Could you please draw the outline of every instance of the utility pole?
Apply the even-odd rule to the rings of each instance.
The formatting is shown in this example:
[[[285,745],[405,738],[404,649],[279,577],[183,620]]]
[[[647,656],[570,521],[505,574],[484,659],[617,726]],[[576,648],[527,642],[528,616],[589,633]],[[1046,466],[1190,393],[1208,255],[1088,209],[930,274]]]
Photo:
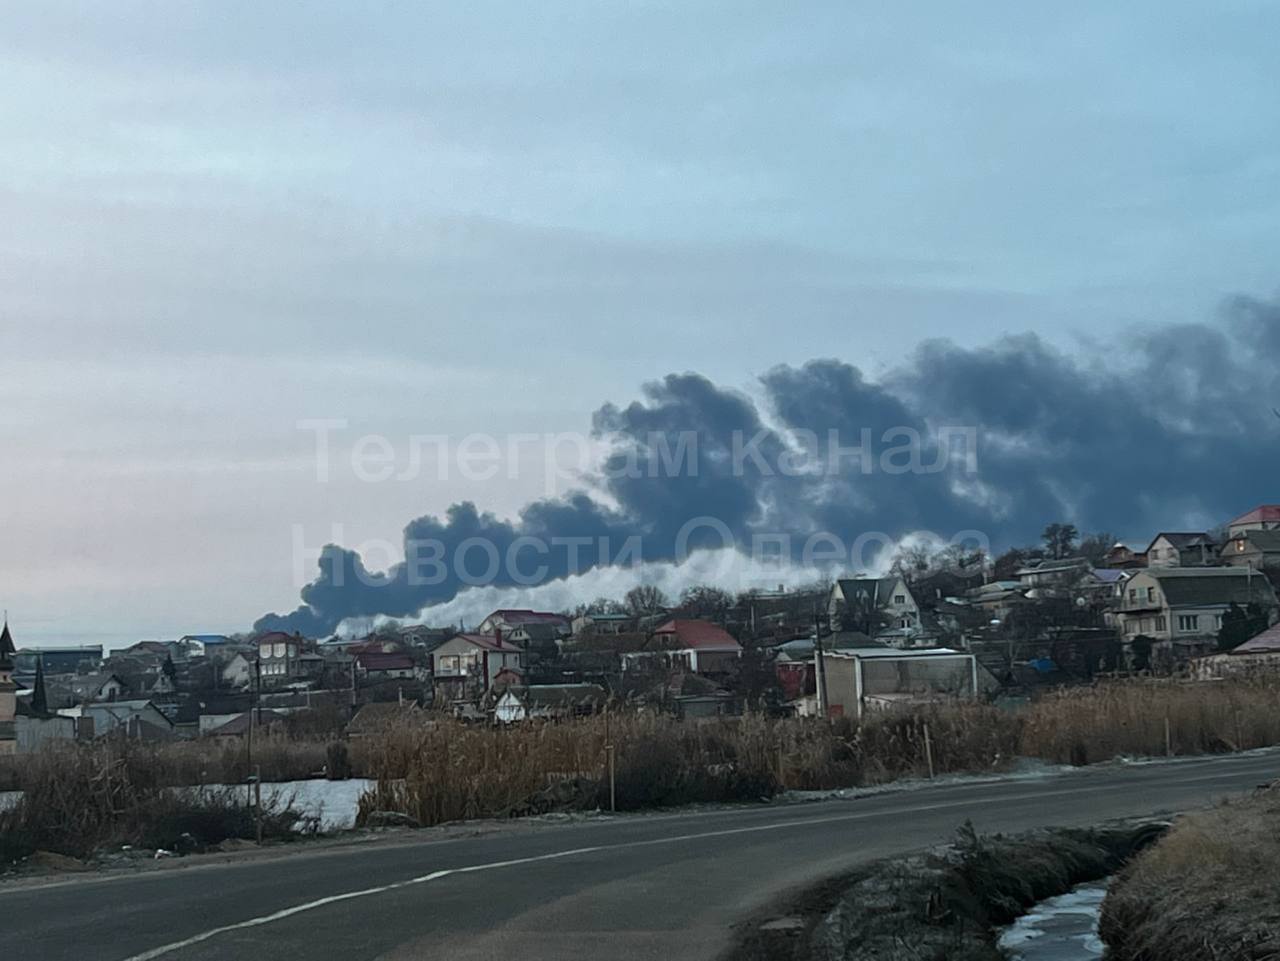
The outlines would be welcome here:
[[[251,804],[253,799],[252,774],[254,769],[253,762],[253,749],[254,715],[252,704],[247,714],[247,720],[246,749],[247,753],[246,762],[246,781],[247,789],[246,804]]]
[[[820,619],[817,606],[815,603],[814,612],[815,646],[815,682],[819,716],[824,718],[828,717],[828,695],[826,681],[824,653],[822,642]]]

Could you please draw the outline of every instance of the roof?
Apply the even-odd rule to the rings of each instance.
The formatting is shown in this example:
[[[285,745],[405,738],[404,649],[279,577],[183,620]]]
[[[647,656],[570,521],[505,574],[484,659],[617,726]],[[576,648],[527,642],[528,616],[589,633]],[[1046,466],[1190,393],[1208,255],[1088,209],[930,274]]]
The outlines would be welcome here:
[[[450,641],[461,639],[475,646],[491,651],[505,653],[521,653],[521,648],[491,635],[486,634],[458,633]]]
[[[697,619],[682,619],[676,618],[669,621],[655,629],[654,635],[664,635],[672,639],[680,649],[686,649],[704,651],[741,651],[740,644],[722,628],[708,621]]]
[[[837,583],[841,594],[847,605],[860,595],[867,597],[876,608],[883,607],[889,603],[891,593],[901,579],[897,574],[880,578],[856,578],[840,579]]]
[[[228,636],[219,634],[188,634],[179,639],[185,641],[196,641],[206,645],[215,645],[229,643],[230,639]]]
[[[608,693],[601,685],[590,683],[576,683],[578,684],[532,685],[520,691],[512,692],[525,705],[548,706],[577,705],[587,703],[602,703],[608,699]]]
[[[97,695],[105,686],[113,680],[122,687],[126,687],[124,681],[116,673],[96,673],[77,676],[64,682],[64,686],[69,689],[73,697],[78,698],[92,697]]]
[[[963,657],[973,657],[970,653],[947,648],[901,649],[889,647],[867,647],[826,652],[825,656],[830,657],[869,659],[905,659]]]
[[[1205,531],[1196,532],[1160,532],[1155,535],[1148,546],[1148,552],[1153,544],[1161,538],[1166,539],[1171,545],[1180,550],[1200,545],[1212,546],[1213,542]]]
[[[1046,573],[1088,568],[1090,567],[1089,561],[1082,557],[1073,557],[1057,559],[1041,559],[1028,564],[1019,570],[1018,574]]]
[[[366,670],[374,671],[411,670],[416,666],[413,657],[407,654],[372,652],[367,652],[356,655],[356,662]]]
[[[1264,653],[1280,653],[1280,623],[1271,627],[1247,641],[1231,650],[1228,654],[1235,655],[1240,655]]]
[[[401,703],[397,701],[367,703],[359,708],[348,724],[346,729],[351,733],[361,733],[380,730],[391,726],[410,715],[419,712],[417,706],[411,703]]]
[[[1100,568],[1093,568],[1092,571],[1093,576],[1103,583],[1111,584],[1115,584],[1127,579],[1129,572],[1120,569]]]
[[[1233,526],[1254,523],[1280,523],[1280,505],[1261,505],[1229,522],[1229,526]]]
[[[206,732],[208,735],[217,736],[247,734],[255,714],[259,715],[251,726],[257,727],[265,727],[272,724],[284,722],[286,718],[285,714],[268,709],[251,709]]]
[[[1228,543],[1235,541],[1246,541],[1253,547],[1264,552],[1280,552],[1280,530],[1246,530],[1230,537]]]
[[[535,621],[518,625],[513,629],[525,632],[532,641],[556,640],[560,632],[557,624],[544,621]]]
[[[1238,604],[1246,605],[1252,601],[1272,605],[1276,603],[1274,591],[1266,577],[1247,568],[1235,567],[1202,568],[1185,567],[1148,569],[1143,573],[1157,580],[1170,607]]]
[[[500,609],[492,612],[486,619],[499,618],[511,625],[516,626],[539,622],[556,624],[556,623],[568,625],[568,618],[563,615],[552,612],[542,612],[525,609]]]

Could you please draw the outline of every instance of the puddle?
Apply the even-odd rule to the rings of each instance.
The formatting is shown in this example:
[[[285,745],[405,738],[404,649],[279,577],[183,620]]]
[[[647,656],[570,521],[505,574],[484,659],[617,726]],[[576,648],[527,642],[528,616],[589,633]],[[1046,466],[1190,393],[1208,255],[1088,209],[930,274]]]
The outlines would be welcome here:
[[[1002,933],[998,945],[1020,961],[1090,961],[1104,957],[1104,946],[1097,934],[1099,911],[1107,890],[1105,880],[1080,886],[1065,894],[1039,903]]]

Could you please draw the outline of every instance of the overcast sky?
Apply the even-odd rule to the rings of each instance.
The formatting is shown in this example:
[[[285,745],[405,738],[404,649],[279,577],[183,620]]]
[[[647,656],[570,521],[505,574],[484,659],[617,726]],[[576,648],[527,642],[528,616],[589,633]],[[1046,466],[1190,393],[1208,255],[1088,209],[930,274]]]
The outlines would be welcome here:
[[[245,628],[259,613],[296,604],[293,524],[318,548],[338,522],[349,541],[397,537],[406,520],[466,496],[503,514],[546,492],[541,469],[480,485],[424,478],[370,488],[342,472],[319,485],[303,418],[346,418],[347,436],[585,430],[600,403],[631,401],[644,381],[689,368],[744,390],[773,365],[835,355],[876,376],[929,336],[977,345],[1005,332],[1036,331],[1065,347],[1122,340],[1135,325],[1205,319],[1232,293],[1273,294],[1280,214],[1279,9],[1266,2],[1071,4],[633,2],[299,4],[42,1],[10,7],[0,37],[0,604],[9,608],[19,642],[160,636]]]

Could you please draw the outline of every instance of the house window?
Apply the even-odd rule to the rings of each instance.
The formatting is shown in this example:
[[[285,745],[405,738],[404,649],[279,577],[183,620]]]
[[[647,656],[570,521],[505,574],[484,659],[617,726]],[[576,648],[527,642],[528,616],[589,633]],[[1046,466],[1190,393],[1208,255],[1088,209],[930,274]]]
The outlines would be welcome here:
[[[1153,602],[1155,598],[1155,591],[1154,587],[1146,587],[1146,600],[1149,602]]]
[[[1155,630],[1159,632],[1165,632],[1168,628],[1168,622],[1166,616],[1159,616],[1155,618]]]
[[[1136,589],[1131,588],[1128,593],[1130,602],[1135,602],[1137,598],[1137,593]]]
[[[440,668],[442,672],[454,673],[458,671],[459,665],[459,658],[456,656],[445,656],[440,659]]]
[[[894,596],[894,604],[898,606],[905,605],[905,595],[899,594]]]
[[[1224,617],[1222,614],[1218,614],[1215,619],[1216,627],[1219,631],[1222,629],[1224,622]]]
[[[1178,630],[1181,632],[1190,632],[1198,630],[1198,625],[1199,615],[1178,615]]]

